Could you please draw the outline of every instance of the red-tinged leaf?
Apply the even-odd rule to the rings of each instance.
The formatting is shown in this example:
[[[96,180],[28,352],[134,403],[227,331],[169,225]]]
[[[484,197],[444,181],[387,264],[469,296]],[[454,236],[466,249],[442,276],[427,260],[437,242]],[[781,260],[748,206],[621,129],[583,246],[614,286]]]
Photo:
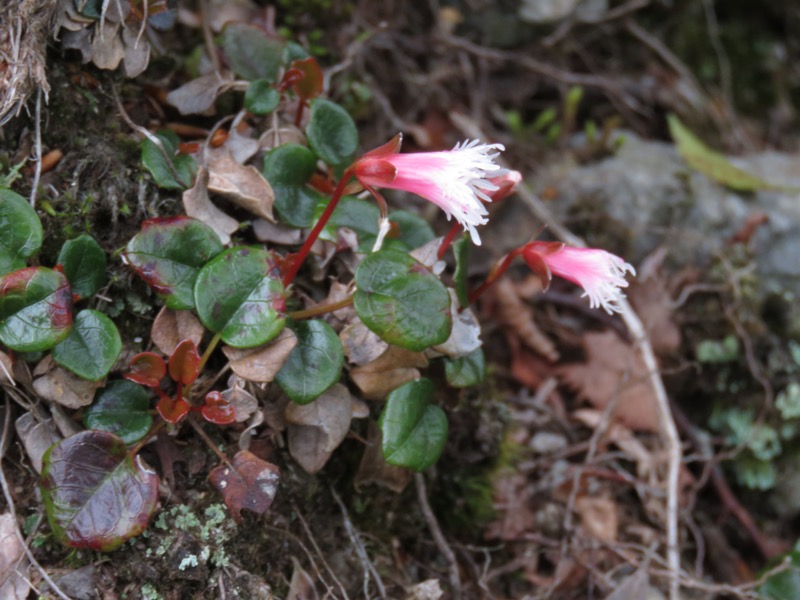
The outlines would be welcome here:
[[[171,379],[184,385],[189,385],[195,381],[198,375],[199,371],[200,356],[194,343],[192,340],[187,339],[180,342],[173,352],[169,360],[169,372]]]
[[[235,422],[236,416],[234,406],[223,397],[221,392],[213,391],[207,394],[205,398],[205,403],[200,409],[202,416],[209,422],[219,425],[226,425]]]
[[[83,431],[52,446],[44,455],[41,488],[45,506],[53,533],[65,544],[72,547],[106,551],[114,550],[126,540],[144,531],[155,509],[158,498],[158,477],[139,457],[129,455],[124,441],[112,433],[97,431]]]
[[[223,464],[213,469],[208,477],[212,484],[222,496],[226,505],[237,522],[241,522],[241,510],[248,510],[260,515],[264,514],[270,507],[276,494],[280,476],[280,472],[277,466],[260,459],[248,451],[244,450],[237,453],[231,464]]]
[[[162,379],[166,374],[166,366],[163,359],[155,353],[149,352],[142,352],[133,357],[129,365],[129,372],[123,375],[125,379],[153,388],[158,388]]]
[[[308,101],[320,95],[323,91],[323,73],[317,61],[312,57],[301,60],[296,60],[292,62],[290,71],[297,70],[302,73],[302,77],[292,83],[292,89],[301,100]]]
[[[183,398],[172,398],[161,392],[160,399],[156,407],[159,414],[164,420],[172,424],[177,424],[188,414],[190,407],[187,401]]]
[[[398,153],[400,150],[402,143],[402,133],[399,133],[387,143],[364,154],[364,157],[379,158]]]
[[[289,68],[284,74],[277,88],[279,92],[284,92],[291,87],[304,78],[304,72],[297,68]]]

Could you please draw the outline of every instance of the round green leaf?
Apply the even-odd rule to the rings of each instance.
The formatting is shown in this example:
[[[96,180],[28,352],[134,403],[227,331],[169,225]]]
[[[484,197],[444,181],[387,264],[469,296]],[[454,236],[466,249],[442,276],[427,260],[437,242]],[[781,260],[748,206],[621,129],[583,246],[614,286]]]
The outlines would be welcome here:
[[[8,348],[20,352],[31,352],[48,350],[66,338],[73,325],[72,306],[72,293],[66,277],[60,272],[42,267],[30,267],[13,272],[0,277],[0,339]]]
[[[183,190],[191,187],[197,170],[197,165],[191,156],[177,153],[179,138],[173,131],[164,130],[156,133],[164,148],[166,154],[159,149],[157,145],[148,138],[142,141],[141,155],[142,163],[152,176],[156,184],[163,189],[176,190]]]
[[[0,189],[0,276],[25,266],[25,259],[36,253],[41,248],[43,234],[41,223],[35,211],[23,197],[7,189]]]
[[[93,381],[99,380],[106,376],[115,363],[122,349],[122,344],[119,332],[111,319],[101,312],[86,308],[75,316],[73,328],[65,339],[53,348],[52,355],[56,362],[82,378]]]
[[[272,113],[278,107],[281,98],[280,94],[269,81],[261,79],[250,83],[245,93],[244,103],[247,110],[257,115],[264,115]]]
[[[44,456],[40,485],[45,507],[53,533],[65,544],[72,547],[104,551],[114,550],[126,540],[144,531],[155,509],[158,498],[158,476],[137,456],[129,456],[123,440],[110,433],[98,431],[85,431],[61,441],[50,447]]]
[[[86,298],[91,296],[99,290],[105,282],[107,263],[106,254],[92,236],[84,234],[63,244],[56,263],[62,265],[64,273],[70,283],[73,293],[81,298]]]
[[[379,424],[382,434],[382,453],[385,460],[390,464],[421,471],[433,465],[438,459],[445,445],[448,429],[447,419],[442,409],[428,403],[434,391],[434,385],[429,379],[424,378],[402,385],[389,394],[386,404],[379,418]]]
[[[144,437],[152,426],[153,418],[150,412],[151,397],[149,391],[144,387],[129,380],[117,380],[110,383],[96,392],[93,404],[84,412],[84,425],[89,429],[104,431],[118,436],[128,445],[135,443]]]
[[[358,132],[355,124],[350,116],[344,108],[326,99],[317,99],[312,102],[310,118],[306,131],[309,143],[316,154],[326,163],[333,166],[343,165],[352,157],[358,147]]]
[[[142,278],[160,295],[164,298],[168,307],[174,310],[190,309],[194,308],[194,283],[200,268],[224,249],[216,233],[202,222],[188,217],[179,216],[170,218],[151,219],[144,223],[140,232],[130,240],[123,255],[125,259]]]
[[[399,231],[399,241],[403,242],[409,249],[413,249],[418,248],[431,241],[436,237],[434,232],[428,223],[423,218],[416,214],[405,210],[399,210],[392,212],[389,216],[389,220],[393,223],[397,224]]]
[[[203,324],[210,330],[221,334],[222,340],[228,345],[239,348],[247,348],[261,345],[275,338],[284,327],[285,298],[284,289],[271,254],[262,248],[250,247],[234,247],[222,253],[200,270],[195,285],[195,300],[198,314]]]
[[[469,387],[478,384],[485,378],[486,372],[486,367],[485,358],[482,349],[478,348],[467,355],[453,359],[449,358],[445,358],[445,373],[447,381],[452,387],[459,388]]]
[[[307,147],[296,144],[285,144],[274,149],[265,156],[263,174],[273,188],[275,196],[274,206],[281,220],[291,226],[301,228],[309,227],[312,222],[315,208],[322,198],[320,194],[306,185],[316,169],[316,157]]]
[[[448,340],[452,325],[450,310],[450,296],[445,287],[429,269],[407,254],[393,250],[384,250],[370,255],[360,263],[355,275],[357,289],[354,299],[355,309],[364,324],[385,341],[413,351],[420,351]]]
[[[298,323],[294,329],[298,340],[297,344],[291,352],[287,361],[277,375],[276,380],[281,388],[291,400],[299,404],[307,404],[313,401],[332,385],[339,380],[344,360],[343,348],[338,336],[331,326],[321,320],[311,320]]]
[[[279,70],[282,65],[285,42],[277,39],[268,37],[266,32],[261,28],[243,22],[230,22],[224,26],[221,36],[222,47],[226,58],[233,71],[245,79],[252,81],[262,79],[271,83],[275,82]]]

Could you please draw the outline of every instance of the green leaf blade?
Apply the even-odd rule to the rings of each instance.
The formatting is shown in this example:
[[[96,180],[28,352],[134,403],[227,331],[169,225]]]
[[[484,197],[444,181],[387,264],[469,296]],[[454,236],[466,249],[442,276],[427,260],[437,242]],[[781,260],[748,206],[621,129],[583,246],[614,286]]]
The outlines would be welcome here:
[[[355,123],[345,109],[331,101],[324,99],[317,99],[312,102],[310,118],[306,132],[310,146],[323,161],[332,166],[343,166],[354,154],[358,146],[358,133]]]
[[[127,445],[135,443],[144,437],[152,426],[153,418],[150,412],[151,395],[145,387],[128,380],[116,380],[96,392],[94,401],[84,414],[84,425],[89,429],[104,431],[118,436]]]
[[[0,276],[25,267],[25,259],[30,257],[41,249],[43,234],[42,225],[35,211],[23,197],[8,189],[0,189]]]
[[[343,348],[338,336],[331,326],[321,320],[310,320],[298,323],[294,329],[298,339],[298,343],[290,354],[287,361],[277,375],[276,380],[286,395],[296,404],[309,404],[339,380],[344,361]]]
[[[85,309],[75,317],[73,328],[65,339],[53,348],[53,360],[85,380],[98,381],[106,376],[117,360],[122,350],[122,342],[118,329],[108,316],[96,310]]]
[[[106,276],[107,258],[105,253],[95,239],[91,235],[84,234],[64,243],[57,259],[57,263],[62,265],[64,273],[70,283],[73,293],[81,298],[86,298],[92,296],[103,286]]]

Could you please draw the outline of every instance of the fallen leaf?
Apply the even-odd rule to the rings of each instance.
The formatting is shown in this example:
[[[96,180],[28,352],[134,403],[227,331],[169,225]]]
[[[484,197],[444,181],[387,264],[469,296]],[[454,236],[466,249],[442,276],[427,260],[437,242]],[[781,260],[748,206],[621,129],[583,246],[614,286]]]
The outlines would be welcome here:
[[[221,494],[226,505],[237,523],[241,522],[241,511],[246,509],[262,516],[269,508],[277,492],[280,475],[278,467],[260,459],[250,452],[242,449],[235,456],[230,464],[222,464],[214,468],[209,475],[209,479],[216,490]]]
[[[428,579],[412,586],[408,591],[405,600],[438,600],[443,597],[444,593],[438,579]]]
[[[291,351],[297,344],[297,339],[295,335],[289,328],[285,328],[276,339],[264,346],[247,349],[242,349],[224,346],[223,352],[230,362],[231,368],[234,373],[246,380],[261,383],[271,382],[286,362]]]
[[[381,430],[374,421],[369,421],[367,443],[357,472],[354,479],[354,484],[356,488],[369,484],[375,484],[386,488],[398,494],[403,491],[413,478],[413,472],[409,469],[388,464],[383,457],[381,447]]]
[[[575,501],[575,510],[579,516],[583,529],[593,537],[601,541],[611,544],[616,543],[619,524],[619,518],[617,504],[610,498],[581,495]]]
[[[604,600],[627,600],[632,599],[655,600],[661,596],[659,592],[652,593],[649,581],[649,561],[645,561],[633,574],[623,579],[617,586]]]
[[[63,439],[59,433],[52,418],[37,420],[32,412],[28,412],[16,419],[15,424],[17,435],[21,440],[26,453],[32,465],[38,474],[42,472],[42,458],[45,452],[54,444]]]
[[[104,27],[95,27],[92,45],[92,60],[97,67],[101,69],[113,70],[117,68],[125,55],[125,49],[122,38],[118,31],[120,27],[118,23],[110,23],[104,22]]]
[[[287,406],[285,415],[288,426],[288,442],[289,452],[305,471],[311,474],[318,472],[345,438],[349,430],[353,407],[350,394],[346,387],[341,384],[334,384],[313,402],[303,405],[291,403]]]
[[[172,310],[164,305],[154,320],[151,329],[151,339],[161,353],[166,356],[170,356],[178,344],[184,340],[190,340],[199,347],[205,330],[203,326],[191,310]]]
[[[229,387],[221,393],[222,398],[234,408],[235,422],[243,422],[248,420],[258,408],[258,400],[244,388],[242,378],[234,374],[229,379],[228,383]]]
[[[215,160],[208,162],[209,177],[208,182],[208,191],[222,195],[234,203],[255,215],[272,222],[276,221],[273,214],[274,193],[270,184],[259,171],[252,166],[246,166],[238,162],[232,156],[223,156]]]
[[[123,60],[124,71],[127,78],[134,78],[143,72],[148,65],[150,54],[150,45],[145,35],[139,36],[139,27],[124,27],[122,31],[122,39],[125,50],[125,54]]]
[[[681,347],[681,333],[673,319],[673,302],[666,277],[661,273],[659,267],[667,253],[656,251],[644,260],[642,265],[627,294],[631,303],[642,320],[654,351],[660,355],[667,355],[675,353]]]
[[[56,365],[48,354],[34,369],[34,378],[33,387],[37,394],[43,399],[60,404],[71,409],[76,409],[92,404],[96,390],[103,385],[102,381],[87,381]]]
[[[350,373],[351,378],[361,391],[365,399],[383,400],[389,392],[403,384],[421,377],[419,369],[427,366],[428,360],[423,353],[412,352],[399,347],[390,345],[384,353],[374,360],[366,364],[352,369]]]
[[[253,131],[243,119],[249,114],[247,110],[242,110],[232,122],[227,140],[221,150],[227,153],[236,161],[241,164],[247,163],[259,150],[259,141],[245,134]]]
[[[184,191],[182,197],[183,205],[187,215],[204,223],[213,229],[219,237],[223,245],[227,245],[231,240],[230,234],[238,230],[239,222],[226,214],[211,202],[207,188],[209,176],[208,171],[205,167],[200,167],[193,187]]]
[[[453,317],[453,324],[450,335],[446,342],[431,349],[437,352],[455,358],[467,355],[481,347],[480,335],[481,328],[476,316],[469,307],[460,312],[460,303],[456,292],[453,288],[448,288],[451,298],[451,313]]]
[[[0,515],[0,598],[7,600],[23,600],[27,598],[30,590],[29,581],[29,572],[30,566],[25,556],[24,548],[17,534],[17,524],[14,516],[10,511]]]
[[[358,366],[364,365],[376,359],[388,349],[389,345],[386,341],[381,340],[379,336],[367,328],[360,320],[356,320],[343,328],[339,335],[340,340],[343,346],[345,354],[349,362]]]
[[[589,332],[584,335],[584,345],[587,355],[586,363],[565,365],[556,368],[557,372],[564,382],[578,392],[580,396],[600,410],[604,409],[611,401],[617,399],[617,404],[612,416],[632,429],[655,432],[659,430],[659,421],[656,398],[650,384],[648,371],[639,354],[631,345],[623,341],[612,330],[603,332]]]
[[[304,234],[303,230],[284,226],[270,222],[264,219],[255,219],[252,223],[253,231],[256,238],[261,242],[283,245],[298,245],[303,242]]]
[[[259,151],[266,152],[282,145],[291,143],[306,146],[308,145],[306,138],[302,131],[298,128],[289,126],[276,129],[269,129],[259,137]]]
[[[437,238],[411,251],[410,255],[427,267],[437,276],[441,274],[446,266],[445,261],[439,260],[438,255],[439,250],[444,238]]]
[[[287,600],[319,600],[319,596],[315,588],[314,581],[311,577],[300,565],[296,558],[292,557],[293,567],[293,572],[289,590],[287,596]]]
[[[654,457],[651,453],[629,428],[620,423],[609,423],[606,428],[604,439],[616,445],[626,456],[630,460],[636,464],[637,476],[645,480],[649,480],[655,465]],[[572,413],[572,417],[576,419],[588,427],[596,430],[603,423],[603,412],[593,409],[580,409]]]
[[[13,370],[13,364],[11,359],[8,355],[1,351],[0,352],[0,384],[5,383],[14,383]]]
[[[210,0],[207,5],[207,11],[208,24],[215,33],[221,32],[226,23],[233,21],[243,22],[247,22],[251,20],[257,12],[258,8],[254,3],[249,0]],[[202,22],[198,20],[196,27],[202,27]]]
[[[167,102],[176,107],[182,115],[206,113],[213,106],[216,99],[223,90],[229,85],[232,80],[231,74],[225,71],[219,75],[215,72],[192,80],[172,91],[167,96]]]

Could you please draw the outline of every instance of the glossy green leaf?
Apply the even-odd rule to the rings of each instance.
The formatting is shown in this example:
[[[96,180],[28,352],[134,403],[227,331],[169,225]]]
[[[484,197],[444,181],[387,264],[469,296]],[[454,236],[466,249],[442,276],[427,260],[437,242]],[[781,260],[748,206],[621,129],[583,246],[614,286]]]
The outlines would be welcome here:
[[[224,28],[221,35],[222,48],[226,59],[232,70],[243,78],[251,81],[258,80],[265,80],[270,83],[275,83],[279,69],[282,65],[285,42],[268,36],[263,29],[246,23],[238,22],[229,22]]]
[[[457,358],[445,358],[445,373],[447,381],[452,387],[459,388],[463,388],[476,385],[484,380],[486,373],[486,366],[484,354],[481,348],[479,348],[464,356]]]
[[[104,431],[119,436],[125,444],[130,445],[142,439],[148,432],[152,426],[153,420],[150,410],[151,406],[151,395],[147,389],[131,381],[123,380],[115,380],[96,392],[94,401],[84,414],[83,423],[89,429]]]
[[[93,381],[99,380],[106,376],[117,360],[122,348],[121,338],[117,327],[109,317],[97,310],[85,309],[76,315],[72,329],[67,337],[52,349],[52,357],[59,364],[82,378]]]
[[[106,277],[107,258],[105,253],[95,239],[91,235],[84,234],[64,243],[58,256],[57,263],[62,266],[65,275],[70,283],[73,294],[81,298],[86,298],[92,296],[104,285]]]
[[[326,163],[333,166],[343,165],[351,159],[358,147],[358,132],[355,124],[350,116],[344,108],[326,99],[315,99],[311,105],[311,113],[306,132],[309,143],[316,154]]]
[[[27,200],[9,189],[0,189],[0,275],[23,268],[25,264],[25,260],[40,250],[43,235],[41,223],[36,213]]]
[[[431,241],[436,237],[434,232],[428,223],[423,218],[416,214],[405,210],[398,210],[393,212],[389,216],[390,222],[396,224],[399,231],[399,241],[403,243],[408,249],[412,250],[418,248]]]
[[[777,189],[776,187],[761,179],[731,164],[725,156],[709,148],[687,128],[681,122],[676,115],[670,114],[667,119],[671,135],[677,146],[678,152],[690,167],[723,185],[735,190],[746,191],[753,191],[761,189]]]
[[[354,300],[355,309],[364,324],[385,341],[413,351],[420,351],[444,342],[448,339],[452,326],[449,293],[439,279],[425,266],[407,254],[393,250],[384,250],[368,256],[359,266],[355,275],[357,289]]]
[[[130,240],[123,255],[125,259],[153,290],[165,299],[167,306],[173,310],[194,309],[194,283],[200,268],[224,249],[219,238],[212,229],[201,222],[188,217],[179,216],[170,218],[152,219],[145,222],[140,232]]]
[[[124,440],[110,433],[89,430],[67,438],[52,446],[44,455],[40,485],[45,507],[52,530],[56,537],[68,546],[103,551],[113,551],[128,539],[142,532],[146,527],[156,507],[158,496],[158,476],[137,456],[129,456]]]
[[[245,348],[258,346],[275,338],[284,327],[285,302],[283,285],[271,254],[262,248],[252,247],[234,247],[222,253],[200,270],[195,285],[195,300],[199,317],[207,328],[220,334],[223,341],[232,347]]]
[[[471,240],[463,235],[452,244],[453,253],[455,258],[456,266],[453,278],[454,288],[461,308],[469,306],[468,274],[469,264],[469,257],[472,246]]]
[[[790,565],[788,569],[776,573],[768,577],[764,583],[757,588],[759,596],[765,600],[795,600],[800,597],[800,552],[796,549],[787,554],[776,557],[771,561],[775,564],[768,565],[768,568],[774,568],[780,558],[785,560],[788,555]]]
[[[259,79],[250,83],[245,93],[244,103],[247,110],[257,115],[264,115],[269,114],[276,110],[280,103],[281,95],[269,80]]]
[[[72,293],[66,277],[60,272],[42,267],[30,267],[13,272],[0,277],[0,341],[10,349],[20,352],[31,352],[48,350],[66,338],[73,325],[72,306]]]
[[[322,195],[306,185],[316,170],[316,157],[307,147],[296,144],[285,144],[274,149],[267,154],[264,161],[263,175],[269,181],[275,195],[274,207],[282,221],[291,226],[301,228],[309,227],[313,220],[315,207],[323,199]]]
[[[320,235],[321,239],[337,243],[339,239],[338,228],[348,228],[356,234],[358,241],[358,250],[365,253],[370,251],[374,244],[378,233],[379,211],[374,202],[370,202],[350,196],[345,196],[340,201],[330,219],[324,227]],[[317,222],[330,200],[326,198],[315,207],[313,222]]]
[[[287,396],[293,401],[299,404],[307,404],[313,401],[332,385],[339,380],[344,360],[343,348],[338,336],[331,326],[321,320],[300,321],[293,329],[297,336],[298,342],[290,354],[287,361],[276,376],[276,381]]]
[[[156,144],[149,139],[143,139],[141,153],[142,163],[152,176],[155,183],[161,188],[171,190],[183,190],[191,187],[197,170],[197,166],[193,158],[189,155],[177,154],[179,139],[175,133],[167,130],[162,130],[155,134],[161,140],[165,153],[160,150]]]
[[[438,459],[445,445],[448,429],[447,419],[442,409],[428,403],[434,392],[434,385],[429,379],[424,378],[404,384],[390,393],[378,422],[382,433],[382,453],[385,460],[390,464],[421,471],[433,465]]]

